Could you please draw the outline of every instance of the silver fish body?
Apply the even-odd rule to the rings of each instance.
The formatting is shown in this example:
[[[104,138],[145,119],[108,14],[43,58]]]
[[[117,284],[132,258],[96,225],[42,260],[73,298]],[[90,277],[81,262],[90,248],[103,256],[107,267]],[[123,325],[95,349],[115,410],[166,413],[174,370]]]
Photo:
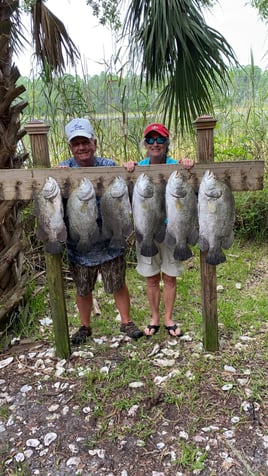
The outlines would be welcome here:
[[[45,244],[45,248],[48,253],[57,254],[61,252],[61,245],[60,243],[65,241],[67,237],[67,233],[64,221],[64,213],[61,192],[60,188],[56,180],[52,177],[48,177],[45,182],[44,186],[34,199],[34,212],[37,218],[37,227],[36,234],[38,239],[42,240]]]
[[[155,241],[159,243],[163,242],[165,237],[165,199],[163,187],[156,185],[148,175],[143,173],[138,178],[134,186],[133,192],[132,205],[133,216],[136,239],[140,246],[141,254],[146,257],[151,257],[156,255],[158,251]]]
[[[80,181],[79,185],[72,191],[68,199],[66,209],[66,213],[68,225],[69,236],[71,240],[75,245],[78,252],[87,253],[99,239],[99,228],[97,222],[98,213],[97,210],[96,196],[93,184],[87,177],[83,177]]]
[[[233,229],[235,218],[235,201],[231,190],[228,185],[218,180],[212,171],[207,170],[202,178],[199,189],[198,198],[199,232],[199,246],[202,251],[208,251],[206,259],[207,264],[217,265],[226,261],[226,257],[221,248],[229,249],[234,241],[234,236]]]
[[[122,177],[115,177],[104,193],[101,199],[102,232],[102,239],[109,239],[109,247],[115,249],[120,249],[126,245],[126,240],[133,230],[132,213],[128,190],[127,184]]]
[[[169,177],[166,188],[166,201],[167,223],[166,235],[165,239],[166,243],[169,247],[174,247],[174,256],[175,260],[184,261],[188,259],[192,256],[192,252],[188,244],[193,245],[197,243],[199,234],[198,229],[197,197],[192,187],[184,176],[175,170]]]

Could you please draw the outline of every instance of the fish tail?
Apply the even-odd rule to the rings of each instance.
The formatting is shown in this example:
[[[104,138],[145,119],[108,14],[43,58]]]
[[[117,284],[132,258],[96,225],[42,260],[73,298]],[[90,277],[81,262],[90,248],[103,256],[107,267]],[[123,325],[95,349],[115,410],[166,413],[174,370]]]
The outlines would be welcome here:
[[[226,261],[226,257],[224,253],[222,251],[220,247],[220,249],[214,248],[210,249],[209,250],[206,258],[206,262],[211,265],[217,265]]]
[[[175,260],[184,261],[192,257],[192,252],[188,245],[187,245],[184,247],[176,246],[174,252],[173,257],[174,255]]]
[[[154,242],[150,243],[146,243],[146,242],[141,245],[141,255],[147,257],[151,257],[155,256],[158,252],[158,250]]]
[[[67,233],[65,225],[59,233],[58,232],[57,239],[61,242],[65,242],[67,238]]]
[[[155,235],[155,239],[158,243],[162,243],[164,241],[166,232],[166,228],[164,224],[158,231]]]
[[[176,241],[173,235],[170,234],[168,230],[167,230],[165,238],[165,243],[166,241],[167,246],[172,247],[175,245]]]
[[[205,237],[201,235],[199,237],[198,243],[201,251],[207,251],[209,248],[209,243]]]
[[[57,241],[48,241],[45,246],[45,248],[46,252],[47,252],[54,255],[56,254],[60,254],[62,250],[61,244]]]
[[[39,225],[38,224],[36,231],[36,236],[38,240],[45,241],[48,239],[48,233]]]
[[[113,249],[120,249],[126,245],[126,241],[124,237],[123,236],[121,237],[114,237],[110,240],[109,247]]]

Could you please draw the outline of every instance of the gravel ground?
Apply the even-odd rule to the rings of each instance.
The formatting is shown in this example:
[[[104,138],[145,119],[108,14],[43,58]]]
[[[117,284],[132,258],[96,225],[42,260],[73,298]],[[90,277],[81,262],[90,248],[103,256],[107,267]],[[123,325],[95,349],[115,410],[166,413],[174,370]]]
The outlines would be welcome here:
[[[263,348],[268,334],[264,332],[256,336],[242,336],[232,350],[226,335],[220,340],[227,351],[243,355],[243,364],[239,370],[231,365],[222,365],[220,357],[202,354],[201,345],[188,335],[178,343],[161,340],[143,344],[130,342],[128,338],[122,337],[92,339],[88,344],[74,351],[67,362],[55,358],[53,348],[45,342],[22,341],[0,356],[0,415],[1,475],[34,475],[55,476],[78,475],[111,476],[218,475],[268,475],[268,405],[267,388],[263,388],[262,398],[256,399],[251,384],[252,373],[262,365],[262,371],[267,373],[267,361],[263,361]],[[127,358],[135,360],[135,354],[143,348],[151,364],[151,374],[131,381],[122,388],[111,387],[109,392],[105,392],[106,379],[97,381],[92,399],[92,380],[85,386],[85,372],[92,368],[110,376]],[[170,400],[169,386],[175,380],[179,394],[182,379],[188,380],[191,393],[182,395],[181,405]],[[120,398],[126,400],[125,408],[113,405]],[[98,399],[102,399],[104,414],[98,414]],[[199,358],[198,373],[192,363]],[[196,395],[191,382],[196,378]],[[127,405],[136,396],[138,403]],[[254,362],[250,359],[254,352]]]

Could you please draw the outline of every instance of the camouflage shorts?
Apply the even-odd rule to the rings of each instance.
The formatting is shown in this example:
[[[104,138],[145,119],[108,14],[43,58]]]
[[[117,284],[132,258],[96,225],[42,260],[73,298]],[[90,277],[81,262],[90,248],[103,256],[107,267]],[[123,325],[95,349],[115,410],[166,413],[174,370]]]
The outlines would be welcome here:
[[[80,264],[69,263],[70,272],[77,289],[77,294],[80,296],[85,296],[93,291],[99,273],[101,274],[105,292],[109,294],[113,294],[119,291],[125,283],[126,265],[125,256],[122,255],[100,265],[88,267],[79,265]]]

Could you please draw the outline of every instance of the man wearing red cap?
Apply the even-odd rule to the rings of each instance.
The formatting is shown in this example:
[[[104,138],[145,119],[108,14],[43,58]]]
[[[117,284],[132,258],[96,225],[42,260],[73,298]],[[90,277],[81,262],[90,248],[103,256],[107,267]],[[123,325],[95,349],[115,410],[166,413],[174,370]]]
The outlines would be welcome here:
[[[183,334],[179,327],[172,319],[172,314],[176,296],[176,277],[182,273],[183,267],[181,262],[174,260],[172,253],[163,240],[163,243],[155,243],[158,249],[158,253],[154,256],[149,258],[141,255],[140,245],[136,241],[137,259],[137,269],[138,273],[146,278],[146,290],[151,312],[151,320],[143,332],[150,337],[158,332],[160,328],[160,302],[161,296],[160,285],[161,277],[163,281],[164,319],[165,328],[170,336],[175,337],[181,337]],[[144,135],[143,144],[146,150],[146,157],[138,163],[133,161],[126,162],[124,165],[128,172],[134,171],[136,165],[141,166],[145,165],[166,164],[178,164],[178,161],[172,158],[168,154],[168,150],[170,142],[168,129],[163,124],[157,123],[152,123],[145,128]],[[191,168],[194,164],[193,160],[187,158],[182,160],[182,164],[184,168]]]

